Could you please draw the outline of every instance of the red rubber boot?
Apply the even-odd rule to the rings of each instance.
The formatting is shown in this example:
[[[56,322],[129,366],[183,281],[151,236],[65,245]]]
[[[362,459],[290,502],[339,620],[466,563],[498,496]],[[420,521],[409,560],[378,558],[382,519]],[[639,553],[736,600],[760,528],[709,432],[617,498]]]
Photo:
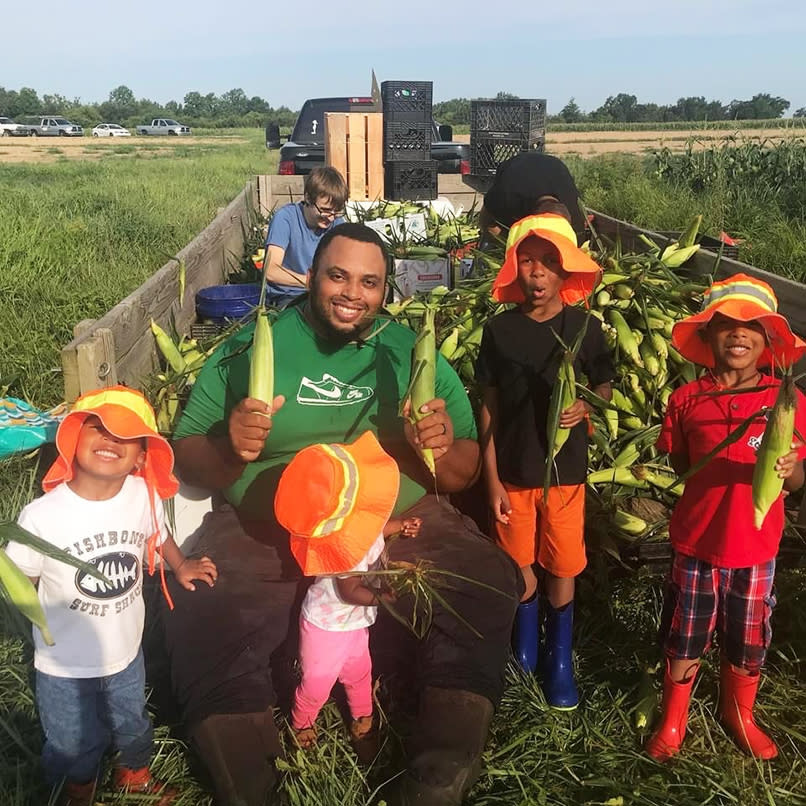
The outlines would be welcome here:
[[[145,794],[156,796],[153,801],[154,806],[171,806],[179,795],[178,790],[163,783],[152,777],[149,768],[134,769],[123,767],[117,767],[114,772],[114,784],[117,789],[127,793]]]
[[[771,738],[756,723],[753,712],[757,692],[760,681],[760,674],[752,675],[739,674],[729,662],[723,662],[721,668],[721,684],[719,710],[721,721],[727,730],[743,750],[758,758],[767,760],[775,758],[778,754],[777,747]]]
[[[670,677],[668,660],[667,663],[663,687],[663,695],[661,721],[655,732],[646,744],[646,751],[652,758],[661,763],[667,761],[679,752],[685,735],[691,694],[696,674],[696,665],[688,678],[680,682],[676,682]]]

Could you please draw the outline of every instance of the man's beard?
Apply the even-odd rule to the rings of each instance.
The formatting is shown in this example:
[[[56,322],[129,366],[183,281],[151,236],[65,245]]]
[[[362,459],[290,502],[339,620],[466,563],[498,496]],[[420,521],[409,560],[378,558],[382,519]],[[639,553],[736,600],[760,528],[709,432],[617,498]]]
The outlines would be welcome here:
[[[348,330],[335,327],[328,318],[326,309],[317,296],[315,287],[312,287],[308,300],[311,320],[314,325],[318,335],[329,343],[341,346],[354,341],[360,341],[370,333],[372,326],[372,319],[361,318],[355,325]]]

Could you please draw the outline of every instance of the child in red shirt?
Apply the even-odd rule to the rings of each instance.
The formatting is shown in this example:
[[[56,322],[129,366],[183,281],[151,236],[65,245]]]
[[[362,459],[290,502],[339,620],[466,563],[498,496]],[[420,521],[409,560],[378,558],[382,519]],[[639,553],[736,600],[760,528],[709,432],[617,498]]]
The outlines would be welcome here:
[[[721,678],[719,712],[723,724],[742,749],[759,758],[772,759],[778,754],[773,740],[754,722],[753,709],[770,635],[770,615],[775,602],[773,583],[776,556],[784,524],[783,494],[773,505],[759,530],[755,528],[751,489],[754,466],[766,421],[762,413],[740,439],[722,450],[686,483],[685,490],[671,518],[669,529],[674,555],[665,598],[661,634],[667,659],[661,723],[645,748],[654,759],[664,762],[679,751],[685,732],[690,696],[699,663],[716,629],[721,649]],[[806,352],[806,344],[792,333],[785,318],[777,313],[777,300],[771,288],[764,282],[740,273],[712,285],[705,294],[703,311],[676,324],[671,342],[688,359],[709,369],[706,374],[672,393],[657,448],[670,454],[671,464],[679,475],[695,466],[755,412],[773,407],[780,383],[769,370],[762,372],[758,367],[789,366]],[[778,459],[776,468],[788,493],[804,485],[804,445],[793,443],[791,451]],[[806,434],[806,399],[799,391],[796,424],[797,433]],[[741,394],[724,394],[734,389]]]

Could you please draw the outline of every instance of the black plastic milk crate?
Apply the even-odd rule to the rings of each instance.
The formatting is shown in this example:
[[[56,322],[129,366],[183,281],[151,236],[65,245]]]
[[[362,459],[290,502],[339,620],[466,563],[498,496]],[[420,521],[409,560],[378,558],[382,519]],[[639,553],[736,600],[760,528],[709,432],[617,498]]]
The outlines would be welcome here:
[[[385,197],[390,200],[428,200],[437,198],[437,162],[433,160],[421,160],[423,161],[395,162],[387,164],[385,168]]]
[[[534,138],[545,130],[546,118],[546,99],[509,99],[507,100],[471,100],[471,135],[478,133],[506,133],[512,136],[522,135]]]
[[[420,113],[430,117],[432,109],[432,102],[433,82],[427,81],[383,81],[381,85],[381,97],[384,116],[401,114]]]
[[[384,163],[430,159],[432,131],[430,122],[402,122],[392,119],[385,118],[383,123],[384,157]]]
[[[479,135],[471,138],[470,175],[479,176],[495,175],[499,165],[505,161],[523,152],[532,150],[541,152],[545,151],[545,134],[530,139],[520,136]]]

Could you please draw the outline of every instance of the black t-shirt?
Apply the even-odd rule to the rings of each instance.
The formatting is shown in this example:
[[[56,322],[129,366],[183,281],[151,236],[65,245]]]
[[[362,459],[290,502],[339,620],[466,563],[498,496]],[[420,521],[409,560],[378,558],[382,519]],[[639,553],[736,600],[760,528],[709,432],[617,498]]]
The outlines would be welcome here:
[[[476,369],[476,379],[482,385],[496,388],[498,396],[498,419],[495,439],[499,479],[523,488],[542,488],[544,480],[547,448],[546,426],[552,391],[558,373],[562,349],[552,330],[570,347],[584,323],[586,313],[581,309],[567,306],[556,316],[546,322],[537,322],[515,308],[493,317],[484,327]],[[584,375],[590,388],[612,380],[616,372],[598,318],[591,316],[575,364],[577,382]],[[587,420],[572,428],[566,442],[556,457],[556,472],[552,472],[552,485],[580,484],[585,481],[587,473]]]
[[[578,205],[579,194],[572,176],[563,162],[554,156],[532,151],[519,154],[502,163],[497,170],[493,185],[484,197],[484,205],[499,223],[508,228],[517,220],[534,213],[538,198],[548,195],[553,196],[565,205],[570,214],[572,226],[578,235],[584,232],[586,223]]]

